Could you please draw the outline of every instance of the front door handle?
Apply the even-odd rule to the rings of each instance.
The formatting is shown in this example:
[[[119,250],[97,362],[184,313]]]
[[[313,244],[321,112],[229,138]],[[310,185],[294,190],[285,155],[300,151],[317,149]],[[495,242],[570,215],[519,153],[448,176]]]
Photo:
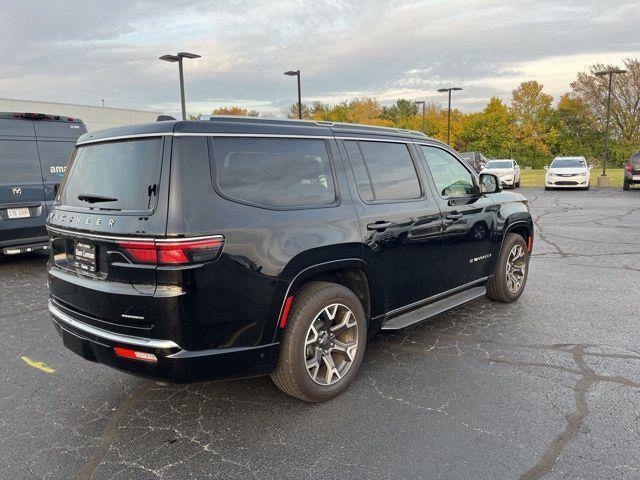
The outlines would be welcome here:
[[[463,213],[453,212],[451,213],[446,214],[445,218],[448,220],[454,221],[454,222],[459,220],[463,217]]]
[[[384,221],[378,221],[376,222],[367,224],[367,229],[369,230],[382,231],[388,228],[392,225],[392,222]]]

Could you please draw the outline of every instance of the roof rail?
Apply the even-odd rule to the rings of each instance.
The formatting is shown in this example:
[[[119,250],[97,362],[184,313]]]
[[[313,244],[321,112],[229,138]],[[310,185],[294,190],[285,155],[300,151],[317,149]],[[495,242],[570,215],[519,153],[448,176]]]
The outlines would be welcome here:
[[[159,115],[156,120],[157,121],[174,121],[176,120],[173,116],[167,115]]]

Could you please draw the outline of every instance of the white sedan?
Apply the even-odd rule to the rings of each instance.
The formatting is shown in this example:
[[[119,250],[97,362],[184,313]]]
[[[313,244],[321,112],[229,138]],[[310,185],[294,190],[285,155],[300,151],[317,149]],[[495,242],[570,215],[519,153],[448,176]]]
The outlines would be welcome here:
[[[520,187],[520,168],[516,161],[512,159],[501,159],[497,160],[491,160],[486,163],[480,173],[490,173],[496,175],[503,186],[511,188]]]
[[[556,157],[552,162],[550,166],[544,166],[547,171],[545,178],[545,190],[560,188],[577,188],[587,190],[589,189],[590,175],[590,170],[592,167],[588,166],[585,157]]]

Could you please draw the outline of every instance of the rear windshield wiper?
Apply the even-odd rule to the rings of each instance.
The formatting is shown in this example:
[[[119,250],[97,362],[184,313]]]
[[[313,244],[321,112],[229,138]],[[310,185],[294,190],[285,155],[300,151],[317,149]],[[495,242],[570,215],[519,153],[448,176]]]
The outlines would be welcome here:
[[[117,198],[113,197],[95,194],[88,194],[82,193],[77,196],[78,200],[83,201],[90,203],[105,202],[114,202],[118,200]]]

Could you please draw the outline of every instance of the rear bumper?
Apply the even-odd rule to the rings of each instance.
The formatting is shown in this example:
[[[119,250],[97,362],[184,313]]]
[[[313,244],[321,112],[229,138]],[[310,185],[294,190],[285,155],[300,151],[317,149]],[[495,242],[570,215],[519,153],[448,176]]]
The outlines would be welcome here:
[[[66,347],[87,360],[104,364],[132,374],[179,383],[194,381],[246,377],[267,374],[273,370],[279,350],[279,343],[247,347],[190,351],[185,350],[171,340],[154,339],[121,334],[102,329],[79,321],[60,309],[50,300],[48,306],[54,325]],[[117,346],[156,355],[156,363],[120,357],[116,355],[114,349]]]
[[[49,240],[48,236],[36,236],[38,237],[20,238],[0,241],[0,252],[7,254],[16,254],[39,250],[48,249],[49,245]]]

